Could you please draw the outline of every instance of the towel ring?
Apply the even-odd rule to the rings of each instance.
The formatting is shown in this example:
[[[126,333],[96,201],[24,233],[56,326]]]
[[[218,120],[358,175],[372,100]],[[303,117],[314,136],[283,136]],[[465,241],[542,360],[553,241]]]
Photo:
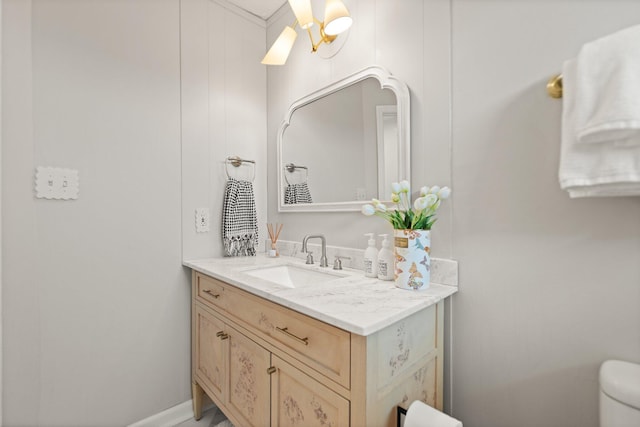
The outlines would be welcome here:
[[[303,182],[307,182],[308,180],[308,168],[305,166],[300,166],[296,165],[293,163],[289,163],[284,166],[284,170],[290,173],[294,173],[296,169],[304,169],[305,171],[305,177]],[[289,186],[291,184],[288,179],[287,174],[286,172],[284,175],[285,180]]]
[[[230,164],[236,168],[240,167],[244,163],[249,163],[253,165],[253,174],[251,180],[252,183],[255,179],[255,161],[251,160],[243,159],[237,156],[230,156],[225,159],[225,171],[228,179],[231,179],[228,166]]]

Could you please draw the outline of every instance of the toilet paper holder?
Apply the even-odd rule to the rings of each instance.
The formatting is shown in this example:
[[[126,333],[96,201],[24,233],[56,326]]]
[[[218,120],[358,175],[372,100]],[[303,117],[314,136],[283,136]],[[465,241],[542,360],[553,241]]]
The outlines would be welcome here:
[[[405,415],[404,424],[405,427],[419,427],[434,426],[436,425],[442,427],[463,427],[462,422],[444,413],[420,400],[416,400],[411,403],[407,409],[404,408],[399,405],[397,407],[397,427],[401,427],[403,425],[402,420],[402,415]]]
[[[405,417],[407,413],[407,409],[404,408],[398,405],[397,408],[397,421],[396,425],[397,427],[401,427],[402,426],[401,422],[403,414]]]

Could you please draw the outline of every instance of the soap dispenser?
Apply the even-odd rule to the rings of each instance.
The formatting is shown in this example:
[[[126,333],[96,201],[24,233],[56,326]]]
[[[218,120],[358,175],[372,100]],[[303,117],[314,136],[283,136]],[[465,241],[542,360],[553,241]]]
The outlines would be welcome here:
[[[377,259],[378,251],[376,247],[376,242],[374,238],[374,233],[367,233],[364,235],[369,237],[368,246],[364,253],[364,272],[366,277],[377,277]]]
[[[388,239],[388,234],[381,234],[380,237],[383,237],[382,247],[378,254],[378,273],[377,277],[382,280],[393,280],[395,275],[394,256],[390,243]]]

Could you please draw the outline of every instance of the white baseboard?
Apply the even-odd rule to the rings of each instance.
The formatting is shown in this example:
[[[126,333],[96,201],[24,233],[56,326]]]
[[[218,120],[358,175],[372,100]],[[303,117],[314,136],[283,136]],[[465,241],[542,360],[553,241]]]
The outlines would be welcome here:
[[[129,425],[128,427],[173,427],[183,422],[193,418],[192,400],[188,400],[171,408]]]

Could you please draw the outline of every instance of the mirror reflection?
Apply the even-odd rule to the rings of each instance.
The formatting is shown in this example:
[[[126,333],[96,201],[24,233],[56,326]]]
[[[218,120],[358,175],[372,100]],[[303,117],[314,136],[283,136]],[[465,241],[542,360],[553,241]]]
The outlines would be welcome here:
[[[378,80],[369,78],[303,106],[293,113],[290,124],[284,133],[282,151],[283,172],[285,180],[285,204],[341,202],[357,200],[368,200],[379,195],[378,163],[384,164],[385,153],[392,156],[397,143],[395,119],[389,114],[379,116],[379,110],[391,111],[396,106],[396,97],[390,89],[381,89]],[[396,156],[395,163],[390,156],[388,163],[397,164]],[[385,138],[390,145],[385,150]]]
[[[374,198],[384,199],[391,182],[408,177],[408,111],[405,120],[401,120],[402,110],[408,108],[408,88],[393,78],[392,84],[384,85],[385,79],[392,79],[388,74],[378,75],[384,71],[372,66],[371,68],[302,99],[292,106],[289,117],[282,126],[278,137],[280,185],[280,210],[357,210],[362,203]],[[397,98],[399,92],[402,102]]]

